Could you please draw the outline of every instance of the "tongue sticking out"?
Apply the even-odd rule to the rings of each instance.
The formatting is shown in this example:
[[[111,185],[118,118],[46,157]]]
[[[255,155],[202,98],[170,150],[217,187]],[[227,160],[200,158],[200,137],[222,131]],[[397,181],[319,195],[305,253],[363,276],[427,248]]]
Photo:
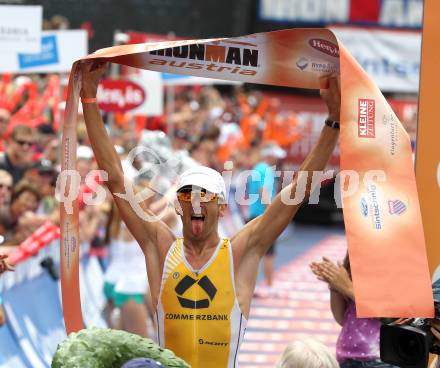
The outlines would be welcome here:
[[[198,235],[203,231],[204,221],[204,216],[202,213],[200,203],[200,193],[193,198],[192,199],[191,204],[194,212],[191,217],[191,221],[192,229],[193,234],[197,236]]]
[[[193,218],[191,219],[192,231],[194,235],[198,235],[203,231],[204,221],[203,219],[195,219]]]

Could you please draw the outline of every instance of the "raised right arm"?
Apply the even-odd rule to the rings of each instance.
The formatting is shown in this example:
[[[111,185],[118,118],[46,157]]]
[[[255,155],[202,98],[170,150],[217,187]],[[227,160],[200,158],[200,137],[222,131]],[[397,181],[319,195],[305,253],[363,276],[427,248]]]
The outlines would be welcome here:
[[[83,112],[88,134],[99,168],[108,173],[108,179],[106,184],[113,196],[116,204],[120,210],[121,216],[132,234],[136,239],[147,257],[158,251],[160,258],[163,258],[172,242],[174,241],[174,236],[168,227],[160,220],[154,222],[150,221],[145,221],[137,215],[131,204],[125,199],[121,198],[114,194],[121,193],[125,193],[125,185],[131,185],[124,176],[123,170],[119,157],[112,144],[106,130],[96,103],[83,103]],[[105,71],[107,64],[103,63],[90,62],[81,64],[82,81],[81,98],[92,98],[96,97],[99,80]],[[143,208],[146,213],[149,209]],[[149,215],[154,216],[150,211]]]

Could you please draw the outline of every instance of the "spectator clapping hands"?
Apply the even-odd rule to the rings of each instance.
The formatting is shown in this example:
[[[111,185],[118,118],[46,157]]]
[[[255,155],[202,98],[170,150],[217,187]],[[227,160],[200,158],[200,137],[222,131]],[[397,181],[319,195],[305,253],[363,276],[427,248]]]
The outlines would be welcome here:
[[[312,262],[310,265],[312,272],[316,275],[318,279],[328,284],[331,290],[336,291],[345,296],[351,299],[354,298],[352,281],[348,272],[346,268],[339,262],[336,264],[329,259],[324,256],[322,262]]]

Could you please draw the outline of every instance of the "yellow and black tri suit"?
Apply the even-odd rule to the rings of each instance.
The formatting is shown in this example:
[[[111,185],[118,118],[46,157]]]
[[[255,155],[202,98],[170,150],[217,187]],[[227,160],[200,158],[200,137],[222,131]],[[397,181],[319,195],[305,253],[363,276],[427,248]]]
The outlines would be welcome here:
[[[244,334],[247,322],[239,307],[235,292],[234,271],[231,244],[228,239],[221,239],[210,260],[198,271],[194,270],[185,258],[182,238],[178,238],[170,248],[165,261],[157,310],[158,334],[158,340],[160,345],[171,350],[177,355],[185,360],[194,368],[232,368],[237,366],[238,350]]]

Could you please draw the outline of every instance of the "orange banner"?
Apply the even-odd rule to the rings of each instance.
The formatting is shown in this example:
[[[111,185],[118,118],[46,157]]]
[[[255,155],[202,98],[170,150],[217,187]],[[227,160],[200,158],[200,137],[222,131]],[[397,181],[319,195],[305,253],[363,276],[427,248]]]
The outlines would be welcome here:
[[[422,41],[421,67],[418,124],[416,162],[416,174],[425,236],[430,270],[436,280],[440,277],[440,229],[437,210],[440,206],[440,146],[438,142],[440,131],[437,108],[438,100],[438,91],[440,80],[437,68],[440,64],[440,53],[438,47],[438,41],[440,37],[440,25],[438,21],[438,14],[440,14],[440,2],[436,0],[424,0],[424,15]]]
[[[316,89],[320,88],[320,78],[335,72],[340,73],[342,89],[341,124],[341,168],[357,175],[359,184],[351,194],[343,196],[344,212],[353,275],[358,317],[394,317],[433,316],[433,301],[421,219],[412,161],[409,137],[377,87],[337,40],[331,31],[324,29],[291,29],[227,39],[185,40],[117,46],[99,50],[85,58],[85,60],[103,60],[144,69],[253,83]],[[62,237],[63,277],[63,297],[66,325],[75,330],[81,314],[77,288],[77,212],[70,215],[63,215]],[[77,80],[77,61],[72,68],[63,141],[63,169],[73,168],[75,138],[73,129],[76,118],[79,84]],[[370,170],[382,170],[384,174],[374,179]],[[67,310],[66,303],[71,303]]]
[[[68,206],[66,202],[61,203],[60,210],[60,231],[61,229],[60,252],[61,284],[63,313],[67,333],[75,332],[84,328],[81,306],[79,283],[79,248],[80,244],[79,235],[78,199],[68,203],[72,206]],[[79,95],[81,84],[74,64],[69,80],[68,91],[64,121],[62,143],[61,174],[67,170],[76,170],[77,129],[76,129]],[[68,193],[72,188],[72,182],[68,182],[64,187],[66,193],[65,197],[68,197]]]

